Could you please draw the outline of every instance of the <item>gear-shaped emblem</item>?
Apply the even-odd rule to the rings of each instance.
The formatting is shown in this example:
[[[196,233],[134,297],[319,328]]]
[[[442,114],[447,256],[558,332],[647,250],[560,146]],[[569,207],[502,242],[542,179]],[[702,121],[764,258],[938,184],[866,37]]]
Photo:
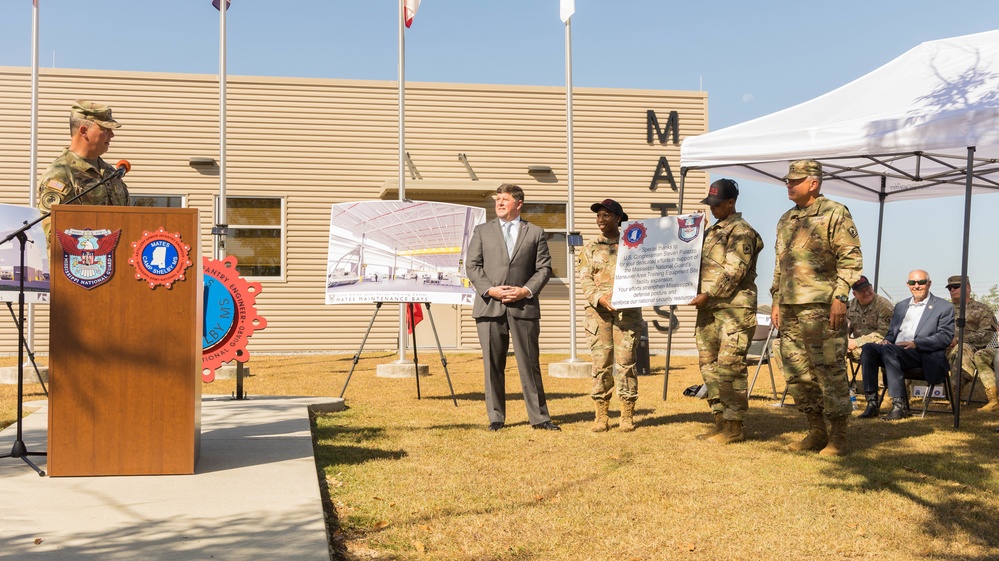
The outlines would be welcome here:
[[[263,330],[268,322],[256,313],[255,296],[261,292],[261,284],[247,281],[238,275],[235,256],[228,256],[220,261],[203,256],[204,288],[203,352],[202,363],[203,382],[212,382],[215,377],[215,371],[225,363],[235,360],[245,362],[249,359],[248,340],[256,330]]]
[[[622,236],[621,240],[627,248],[634,248],[640,245],[644,241],[647,236],[647,230],[641,222],[634,222],[628,226]]]
[[[163,285],[169,290],[174,282],[185,280],[185,270],[192,265],[190,258],[190,246],[183,243],[180,234],[168,232],[162,227],[154,232],[144,231],[140,239],[131,243],[132,254],[128,261],[136,269],[135,278],[147,282],[151,288]]]

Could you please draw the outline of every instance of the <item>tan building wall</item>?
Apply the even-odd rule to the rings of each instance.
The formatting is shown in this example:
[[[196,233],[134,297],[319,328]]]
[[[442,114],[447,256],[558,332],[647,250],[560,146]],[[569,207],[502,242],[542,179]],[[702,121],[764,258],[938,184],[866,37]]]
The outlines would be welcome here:
[[[397,85],[393,82],[229,76],[228,80],[227,159],[227,196],[280,196],[284,204],[283,278],[253,278],[263,284],[256,306],[269,325],[251,339],[250,352],[356,351],[375,306],[323,304],[330,208],[333,203],[398,197]],[[179,74],[42,69],[39,82],[38,169],[30,171],[30,70],[0,66],[0,168],[0,203],[28,205],[29,186],[68,143],[68,108],[75,98],[106,102],[122,124],[105,160],[129,159],[133,168],[126,179],[133,194],[180,195],[187,206],[200,209],[203,254],[212,255],[211,229],[219,185],[218,168],[191,167],[190,157],[219,157],[218,85],[216,76]],[[407,198],[479,205],[492,217],[490,194],[501,182],[517,183],[525,189],[528,202],[567,202],[565,97],[564,88],[407,82],[406,91],[406,147],[421,179],[406,179]],[[678,203],[678,194],[663,180],[656,192],[648,190],[661,156],[666,156],[679,183],[679,144],[646,139],[647,110],[655,111],[662,127],[671,111],[678,112],[680,138],[707,132],[707,94],[700,92],[575,88],[574,93],[575,226],[587,239],[598,232],[588,205],[609,196],[619,201],[633,219],[660,215],[650,203]],[[542,348],[550,350],[569,349],[568,279],[553,279],[542,294]],[[479,349],[469,309],[439,305],[432,308],[445,348]],[[395,349],[397,343],[398,305],[381,308],[365,350]],[[693,308],[681,307],[673,347],[677,352],[693,350]],[[697,210],[707,188],[705,174],[693,172],[686,180],[685,211]],[[34,351],[47,352],[47,306],[37,305]],[[13,323],[0,320],[0,353],[17,351]],[[583,299],[577,311],[577,344],[581,353],[588,353],[581,325]],[[667,337],[650,327],[653,352],[665,350]],[[430,331],[421,323],[420,346],[433,343]],[[551,166],[552,174],[529,174],[531,165]],[[479,181],[473,181],[458,155],[463,153]],[[658,319],[650,308],[645,318]]]

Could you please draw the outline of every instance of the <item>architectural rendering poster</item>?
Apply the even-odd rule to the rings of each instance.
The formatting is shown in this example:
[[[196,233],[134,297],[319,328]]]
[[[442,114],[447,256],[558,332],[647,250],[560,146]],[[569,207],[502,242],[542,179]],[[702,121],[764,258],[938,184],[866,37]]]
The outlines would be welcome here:
[[[648,306],[677,305],[689,303],[697,293],[705,215],[701,213],[686,215],[670,216],[623,223],[617,259],[617,266],[611,303],[615,307],[621,309]]]
[[[485,209],[444,203],[417,201],[363,201],[332,205],[326,278],[326,304],[377,302],[422,302],[472,305],[475,291],[469,283],[465,269],[467,249],[474,227],[485,221]]]
[[[48,245],[40,222],[25,232],[28,240],[25,246],[24,281],[26,302],[49,302],[50,279],[49,256]],[[20,282],[20,243],[15,237],[0,246],[0,301],[17,302]],[[3,204],[0,204],[0,241],[29,222],[39,219],[40,211],[34,208]]]

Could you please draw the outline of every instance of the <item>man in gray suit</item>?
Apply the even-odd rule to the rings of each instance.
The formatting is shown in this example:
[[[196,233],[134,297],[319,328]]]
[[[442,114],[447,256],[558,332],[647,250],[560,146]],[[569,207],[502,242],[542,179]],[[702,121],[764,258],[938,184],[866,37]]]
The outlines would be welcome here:
[[[907,284],[912,296],[896,304],[886,337],[879,343],[868,343],[862,346],[861,361],[864,390],[869,404],[859,418],[868,418],[876,416],[881,408],[877,398],[879,368],[884,367],[888,394],[892,398],[893,408],[884,418],[890,421],[909,417],[908,403],[905,398],[903,371],[919,367],[923,369],[924,377],[929,384],[946,383],[949,367],[946,351],[954,336],[954,309],[950,301],[932,295],[929,290],[932,283],[926,271],[914,270],[908,276]]]
[[[467,275],[478,294],[472,309],[483,354],[486,403],[491,432],[504,427],[506,413],[505,394],[505,367],[511,334],[529,420],[534,429],[560,431],[551,421],[545,397],[539,359],[540,308],[538,296],[552,274],[551,259],[543,228],[521,219],[520,215],[524,200],[524,191],[518,185],[502,184],[494,194],[496,218],[475,228],[468,249]]]

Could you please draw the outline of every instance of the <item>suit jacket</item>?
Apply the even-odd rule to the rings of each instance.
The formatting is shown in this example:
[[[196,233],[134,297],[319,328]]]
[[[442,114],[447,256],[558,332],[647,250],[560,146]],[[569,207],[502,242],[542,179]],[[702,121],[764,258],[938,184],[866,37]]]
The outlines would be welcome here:
[[[521,219],[519,232],[512,257],[508,255],[499,220],[494,219],[475,228],[467,252],[467,274],[477,293],[473,308],[473,318],[488,317],[503,317],[508,310],[512,316],[527,319],[540,319],[539,294],[548,281],[552,274],[551,259],[543,228]],[[534,296],[507,305],[486,295],[489,289],[500,284],[528,288]]]
[[[914,341],[922,358],[924,375],[929,383],[938,384],[946,379],[949,368],[946,352],[954,337],[955,327],[953,306],[950,301],[928,294],[927,306],[922,315],[916,329]],[[910,297],[896,304],[886,338],[891,344],[895,342],[912,298]]]

